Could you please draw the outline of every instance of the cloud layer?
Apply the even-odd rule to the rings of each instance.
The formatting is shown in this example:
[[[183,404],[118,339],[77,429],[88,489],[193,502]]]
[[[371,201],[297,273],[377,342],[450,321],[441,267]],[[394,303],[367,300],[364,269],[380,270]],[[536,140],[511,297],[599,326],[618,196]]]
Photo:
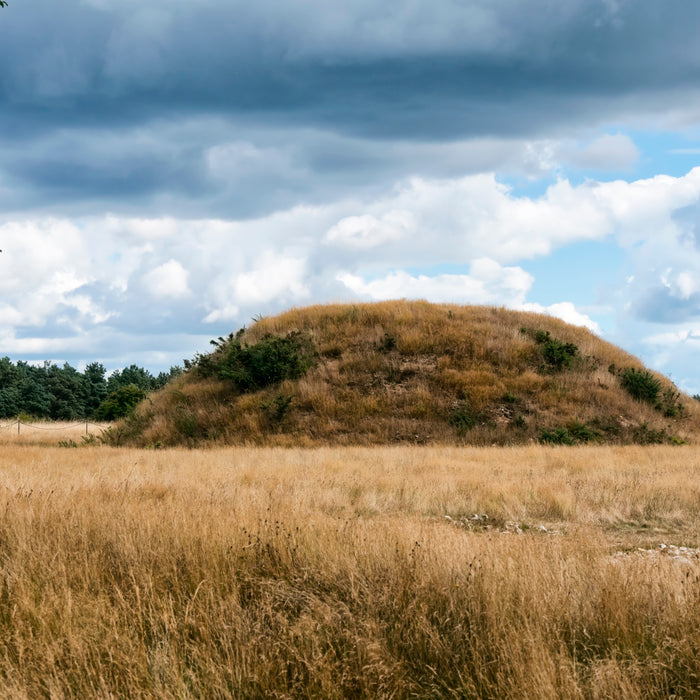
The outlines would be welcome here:
[[[64,0],[59,13],[49,0],[11,4],[0,16],[0,353],[21,357],[140,362],[158,369],[206,347],[206,339],[246,323],[253,315],[316,301],[402,297],[504,305],[547,312],[600,331],[683,377],[687,387],[700,388],[687,355],[667,349],[691,347],[700,325],[700,169],[692,168],[700,135],[700,43],[696,41],[700,6],[683,0],[531,0],[395,0],[330,4],[316,0],[150,1]],[[612,248],[623,252],[624,264],[601,289],[579,296],[564,285],[544,300],[529,265],[586,240],[597,249],[602,263]],[[658,166],[660,134],[672,141],[662,156],[684,160],[684,170]]]
[[[29,339],[46,352],[74,352],[76,337],[98,353],[113,335],[142,337],[190,332],[194,339],[226,332],[239,320],[314,300],[424,298],[436,301],[501,305],[548,312],[595,329],[597,324],[565,298],[547,308],[528,296],[534,278],[518,264],[581,240],[612,241],[626,250],[634,274],[613,293],[623,296],[623,312],[642,321],[687,322],[700,315],[700,285],[695,271],[700,268],[700,249],[688,215],[700,207],[700,171],[700,167],[679,178],[661,176],[642,181],[574,184],[558,181],[539,197],[516,196],[493,176],[479,175],[450,180],[411,179],[380,200],[340,201],[329,205],[297,207],[255,219],[237,221],[215,220],[139,219],[111,216],[70,221],[56,218],[1,225],[0,236],[4,242],[2,292],[3,345],[10,352],[22,352]],[[453,271],[438,270],[448,260]]]
[[[111,3],[65,0],[59,14],[48,0],[10,7],[2,15],[0,51],[0,205],[4,211],[124,212],[196,217],[250,217],[297,204],[329,202],[352,189],[361,195],[407,176],[447,177],[505,169],[532,175],[563,161],[582,168],[627,169],[639,156],[635,145],[626,134],[596,132],[608,121],[695,124],[700,113],[699,49],[693,33],[700,20],[700,8],[689,2],[570,0],[555,6],[548,0],[508,0],[355,2],[342,7],[312,0],[296,2],[189,2]]]

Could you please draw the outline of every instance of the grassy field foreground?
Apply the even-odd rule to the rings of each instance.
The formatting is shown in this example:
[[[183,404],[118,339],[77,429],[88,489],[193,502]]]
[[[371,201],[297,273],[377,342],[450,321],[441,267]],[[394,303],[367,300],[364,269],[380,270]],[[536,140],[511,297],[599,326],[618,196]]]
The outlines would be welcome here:
[[[89,448],[71,449],[5,444],[0,455],[0,698],[182,697],[687,698],[700,696],[700,562],[700,449],[694,447],[470,448],[225,449],[205,451]]]

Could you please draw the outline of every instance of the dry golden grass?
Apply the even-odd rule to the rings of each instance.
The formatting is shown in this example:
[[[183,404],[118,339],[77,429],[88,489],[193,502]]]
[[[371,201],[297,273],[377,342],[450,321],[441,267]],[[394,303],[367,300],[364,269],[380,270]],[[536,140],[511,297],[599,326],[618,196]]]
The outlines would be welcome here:
[[[98,423],[81,421],[68,422],[56,421],[34,421],[28,422],[20,421],[9,419],[0,420],[0,445],[45,445],[56,446],[59,441],[72,441],[77,444],[82,444],[85,439],[96,439],[102,434],[103,430],[110,427],[109,423]]]
[[[371,698],[697,698],[700,673],[700,564],[694,549],[663,554],[658,545],[700,546],[700,449],[695,447],[493,448],[418,447],[286,449],[146,450],[97,448],[67,449],[4,444],[0,453],[0,698],[366,697]]]
[[[141,406],[133,420],[113,431],[114,444],[188,446],[204,444],[277,445],[471,444],[484,446],[525,444],[538,441],[543,431],[564,428],[571,422],[592,424],[602,442],[624,444],[642,441],[655,435],[658,440],[677,438],[693,442],[700,438],[700,405],[688,397],[681,398],[685,411],[672,419],[628,396],[609,366],[642,368],[640,361],[583,329],[550,317],[496,308],[430,304],[426,302],[395,301],[363,305],[327,305],[296,309],[257,322],[244,334],[244,342],[254,344],[269,334],[283,335],[298,330],[311,339],[319,355],[307,376],[239,397],[230,382],[198,377],[195,371],[180,377]],[[532,337],[536,330],[546,331],[562,342],[575,344],[581,352],[571,368],[558,373],[543,365],[543,352]],[[266,408],[278,397],[292,397],[289,409],[279,421]],[[451,420],[455,412],[468,410],[473,428]],[[672,386],[669,380],[659,376],[665,388]]]

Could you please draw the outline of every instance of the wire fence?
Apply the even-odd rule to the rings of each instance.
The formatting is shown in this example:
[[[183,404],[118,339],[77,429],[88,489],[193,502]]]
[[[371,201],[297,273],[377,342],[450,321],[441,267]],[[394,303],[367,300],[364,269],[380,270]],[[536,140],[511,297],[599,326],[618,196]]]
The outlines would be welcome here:
[[[15,420],[5,423],[0,423],[0,430],[6,430],[9,432],[16,430],[17,435],[21,435],[23,429],[55,432],[58,431],[63,431],[63,432],[85,426],[85,435],[89,435],[90,426],[103,430],[107,429],[109,425],[103,425],[87,420],[70,423],[62,423],[57,426],[52,426],[45,424],[39,424],[32,422],[27,422],[19,420]]]

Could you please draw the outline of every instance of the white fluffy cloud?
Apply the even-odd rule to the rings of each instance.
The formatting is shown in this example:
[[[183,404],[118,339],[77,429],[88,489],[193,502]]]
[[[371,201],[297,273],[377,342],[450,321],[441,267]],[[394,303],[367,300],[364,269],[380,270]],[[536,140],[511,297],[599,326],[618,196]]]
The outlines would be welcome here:
[[[40,221],[26,221],[8,222],[0,227],[0,238],[3,242],[2,269],[0,276],[0,293],[6,298],[10,295],[28,293],[50,286],[60,287],[60,293],[67,292],[76,279],[87,275],[89,270],[89,254],[84,241],[85,235],[77,226],[65,220],[51,218]]]
[[[299,300],[309,297],[309,291],[304,283],[305,269],[305,260],[301,258],[285,257],[277,255],[270,251],[266,251],[255,268],[243,273],[235,280],[234,289],[235,299],[243,306],[266,303],[276,298],[283,300]]]
[[[534,278],[518,267],[503,267],[490,259],[479,259],[472,263],[469,275],[451,274],[440,274],[432,277],[425,275],[411,275],[403,271],[395,271],[383,277],[368,282],[359,276],[348,273],[338,273],[337,279],[350,290],[359,296],[374,300],[383,300],[397,298],[427,299],[432,301],[510,306],[522,304]]]
[[[526,303],[516,308],[520,310],[546,314],[561,319],[570,324],[585,327],[598,335],[602,334],[599,324],[593,320],[587,315],[578,310],[572,302],[561,302],[546,306],[535,303]]]
[[[683,270],[678,272],[675,279],[675,284],[681,299],[688,299],[699,292],[700,292],[700,275],[698,270]]]
[[[205,323],[214,323],[234,320],[242,313],[257,313],[273,301],[278,307],[307,299],[310,295],[306,277],[306,262],[305,258],[284,256],[268,249],[253,263],[252,267],[229,279],[218,279],[206,295],[208,307],[213,307],[204,318]]]
[[[563,180],[551,186],[542,198],[514,197],[508,187],[498,182],[493,173],[450,180],[429,180],[415,178],[403,185],[393,196],[368,204],[366,214],[342,218],[326,233],[326,240],[344,248],[372,248],[393,238],[401,238],[401,250],[394,248],[391,253],[401,256],[404,250],[425,263],[439,263],[448,260],[465,263],[479,257],[488,257],[504,264],[548,254],[552,249],[578,240],[599,239],[615,230],[616,216],[608,197],[588,186],[575,187]]]
[[[393,210],[384,214],[379,218],[371,215],[351,216],[343,218],[328,231],[325,238],[326,242],[348,248],[363,249],[373,248],[388,242],[400,241],[417,228],[411,211]]]
[[[145,285],[150,294],[157,298],[181,299],[189,294],[188,281],[189,274],[182,264],[174,259],[171,259],[149,272],[145,277]]]
[[[600,331],[596,321],[581,311],[580,303],[562,288],[560,300],[545,306],[532,297],[533,277],[518,264],[578,241],[611,239],[626,252],[628,266],[617,283],[619,309],[626,303],[628,314],[656,313],[661,319],[668,310],[687,317],[700,313],[700,249],[692,222],[681,215],[700,202],[700,171],[699,167],[683,177],[659,177],[633,182],[586,183],[576,186],[562,179],[538,197],[516,196],[492,174],[437,180],[414,178],[371,200],[342,200],[322,206],[301,206],[250,220],[188,220],[108,216],[69,223],[63,219],[11,222],[1,226],[0,287],[3,296],[0,311],[7,351],[51,338],[120,337],[179,332],[197,339],[208,333],[226,332],[258,313],[272,313],[291,305],[341,299],[424,298],[435,301],[492,304],[539,311]]]
[[[79,291],[93,281],[91,242],[85,231],[65,220],[47,219],[43,221],[11,222],[0,226],[0,238],[3,242],[3,252],[0,258],[0,293],[3,297],[0,313],[7,334],[15,328],[31,328],[50,324],[63,328],[62,333],[70,333],[81,323],[100,323],[112,316],[112,311],[102,308],[100,304]]]
[[[484,256],[505,265],[549,254],[553,249],[581,240],[599,240],[613,235],[623,248],[638,248],[640,244],[652,246],[658,260],[668,259],[685,232],[673,218],[677,212],[700,201],[700,167],[681,177],[660,176],[632,182],[618,181],[603,183],[589,182],[576,186],[565,180],[556,181],[540,198],[517,197],[492,174],[445,180],[411,179],[390,196],[364,205],[364,213],[341,218],[326,232],[326,241],[346,249],[369,249],[387,241],[391,236],[400,237],[400,244],[391,249],[392,259],[409,259],[409,264],[467,263]],[[399,229],[395,224],[397,218],[402,223]]]

